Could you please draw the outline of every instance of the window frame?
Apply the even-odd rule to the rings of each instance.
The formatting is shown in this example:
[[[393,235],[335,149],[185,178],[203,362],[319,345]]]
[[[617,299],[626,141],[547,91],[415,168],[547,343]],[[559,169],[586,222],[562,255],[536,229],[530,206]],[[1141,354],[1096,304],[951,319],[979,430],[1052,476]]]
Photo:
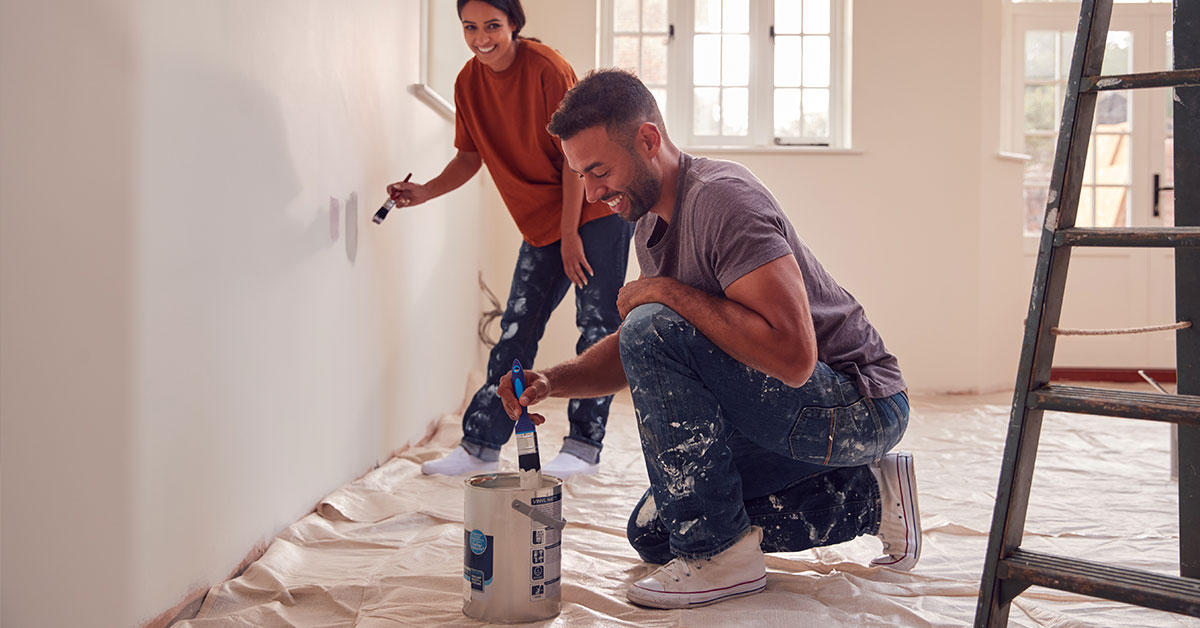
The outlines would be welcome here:
[[[695,134],[693,124],[693,50],[695,31],[695,0],[667,0],[668,23],[670,27],[667,55],[667,110],[663,111],[668,130],[675,141],[685,148],[706,149],[846,151],[851,147],[850,18],[853,0],[830,0],[829,137],[776,137],[774,131],[774,44],[772,33],[775,0],[749,0],[750,38],[748,129],[745,136],[712,136]],[[598,48],[600,67],[613,67],[615,27],[615,0],[601,0],[599,8]]]

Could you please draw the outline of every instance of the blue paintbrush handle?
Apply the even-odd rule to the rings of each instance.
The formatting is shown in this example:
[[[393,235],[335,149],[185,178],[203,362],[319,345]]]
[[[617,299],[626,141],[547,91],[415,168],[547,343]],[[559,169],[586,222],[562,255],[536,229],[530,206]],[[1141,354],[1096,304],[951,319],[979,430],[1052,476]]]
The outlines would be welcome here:
[[[515,395],[519,401],[525,389],[526,385],[524,372],[519,360],[514,360],[512,367],[512,378]],[[534,426],[529,416],[527,408],[521,405],[521,414],[516,423],[515,430],[517,433],[534,432]]]

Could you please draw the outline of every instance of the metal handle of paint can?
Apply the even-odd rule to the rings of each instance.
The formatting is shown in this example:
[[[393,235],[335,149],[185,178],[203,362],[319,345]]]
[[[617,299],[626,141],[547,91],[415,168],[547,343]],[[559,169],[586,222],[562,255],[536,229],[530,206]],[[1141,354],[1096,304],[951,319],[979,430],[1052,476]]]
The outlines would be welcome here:
[[[557,530],[562,530],[565,526],[567,522],[563,519],[557,519],[547,515],[535,509],[518,499],[513,499],[511,506],[513,509],[525,515],[538,522]]]

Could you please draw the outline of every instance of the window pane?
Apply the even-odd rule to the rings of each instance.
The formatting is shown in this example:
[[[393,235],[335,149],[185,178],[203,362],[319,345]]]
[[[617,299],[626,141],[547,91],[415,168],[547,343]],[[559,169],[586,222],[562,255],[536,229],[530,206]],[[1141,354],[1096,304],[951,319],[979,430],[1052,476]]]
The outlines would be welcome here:
[[[663,84],[667,82],[667,37],[645,37],[642,42],[642,63],[640,77],[645,83],[658,84]]]
[[[775,75],[774,80],[776,86],[797,87],[802,86],[802,70],[801,37],[795,36],[776,36],[775,41],[774,70]]]
[[[744,35],[723,35],[724,45],[722,60],[722,66],[721,85],[748,86],[749,74],[749,35]]]
[[[643,7],[642,30],[648,32],[666,32],[668,29],[668,19],[667,0],[643,0]]]
[[[827,137],[829,133],[829,91],[825,89],[803,89],[803,111],[804,135],[810,137]]]
[[[635,32],[640,30],[639,21],[639,0],[615,0],[614,7],[614,29],[619,32]]]
[[[802,0],[776,0],[774,7],[775,11],[774,22],[775,30],[777,34],[781,33],[796,34],[802,32],[802,19],[801,12]]]
[[[1084,185],[1089,185],[1094,184],[1095,160],[1095,138],[1093,135],[1089,140],[1088,150],[1084,168],[1083,181]]]
[[[651,88],[650,90],[656,101],[660,112],[663,116],[665,120],[667,116],[667,92],[666,88]]]
[[[721,58],[721,35],[698,35],[694,37],[693,61],[694,65],[693,80],[693,85],[706,85],[715,86],[720,84]]]
[[[822,36],[804,38],[803,70],[804,68],[803,80],[805,86],[828,86],[830,78],[830,41],[828,37]]]
[[[722,90],[722,134],[728,136],[745,136],[748,131],[748,88],[728,88]]]
[[[1120,135],[1096,135],[1094,139],[1099,156],[1096,172],[1096,181],[1101,184],[1130,184],[1130,149],[1131,139],[1129,135],[1122,134]]]
[[[804,23],[804,32],[814,34],[826,34],[830,32],[830,5],[829,0],[805,0],[803,17]]]
[[[1025,42],[1025,78],[1033,80],[1053,80],[1055,76],[1056,42],[1056,34],[1051,31],[1032,31],[1026,33]]]
[[[1126,74],[1131,71],[1132,33],[1123,31],[1110,31],[1108,35],[1101,73],[1105,75]]]
[[[1047,186],[1025,186],[1024,191],[1025,219],[1025,233],[1032,234],[1039,232],[1043,223],[1048,191]]]
[[[1128,188],[1122,187],[1096,187],[1095,226],[1100,227],[1126,227],[1127,223]]]
[[[723,32],[734,33],[747,33],[749,30],[749,0],[724,0],[724,7],[722,28]]]
[[[618,36],[614,37],[613,58],[613,63],[615,67],[627,69],[637,73],[639,70],[639,36]]]
[[[1081,227],[1092,227],[1096,225],[1094,213],[1094,189],[1090,187],[1083,187],[1081,191],[1076,222],[1076,226]]]
[[[698,135],[716,136],[720,131],[720,88],[694,88],[693,134]]]
[[[1066,79],[1069,75],[1070,65],[1072,60],[1075,32],[1071,31],[1059,32],[1059,47],[1060,51],[1059,66],[1060,71],[1059,78]]]
[[[1051,175],[1054,155],[1056,138],[1052,136],[1040,136],[1026,135],[1025,140],[1025,151],[1032,159],[1025,164],[1025,184],[1032,185],[1048,186]]]
[[[774,96],[774,125],[776,137],[792,137],[801,135],[801,89],[776,89]]]
[[[1056,91],[1054,85],[1026,85],[1025,89],[1024,106],[1026,130],[1056,130],[1055,119],[1055,95]]]
[[[1129,91],[1110,91],[1098,93],[1095,117],[1096,130],[1102,132],[1129,131],[1129,109],[1128,105]]]
[[[711,33],[720,32],[721,26],[721,0],[695,0],[695,30],[699,33]]]

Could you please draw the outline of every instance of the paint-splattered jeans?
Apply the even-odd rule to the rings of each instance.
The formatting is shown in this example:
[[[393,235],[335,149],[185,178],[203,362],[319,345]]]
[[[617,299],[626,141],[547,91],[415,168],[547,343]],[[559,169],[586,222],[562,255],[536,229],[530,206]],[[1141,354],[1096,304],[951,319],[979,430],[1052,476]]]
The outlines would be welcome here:
[[[906,429],[909,406],[905,392],[877,400],[862,396],[853,380],[819,362],[810,380],[794,389],[731,358],[676,312],[659,303],[641,305],[628,314],[620,331],[621,360],[630,385],[651,486],[635,508],[628,525],[628,539],[644,560],[660,564],[674,557],[707,558],[735,544],[754,524],[764,528],[763,551],[795,551],[837,543],[878,531],[880,516],[879,486],[866,465],[895,447]]]
[[[497,460],[501,447],[513,433],[514,423],[505,412],[496,391],[498,381],[517,358],[526,369],[532,369],[538,345],[552,312],[559,304],[572,284],[563,270],[560,242],[537,248],[522,241],[506,307],[500,323],[501,337],[489,354],[487,380],[474,396],[464,414],[462,446],[475,456],[490,461]],[[588,222],[579,228],[587,259],[594,272],[586,286],[576,289],[576,324],[581,334],[575,352],[580,353],[602,338],[615,332],[621,323],[615,297],[624,283],[633,226],[615,214]],[[569,432],[561,449],[592,463],[598,462],[612,395],[603,397],[570,400],[568,408]]]

